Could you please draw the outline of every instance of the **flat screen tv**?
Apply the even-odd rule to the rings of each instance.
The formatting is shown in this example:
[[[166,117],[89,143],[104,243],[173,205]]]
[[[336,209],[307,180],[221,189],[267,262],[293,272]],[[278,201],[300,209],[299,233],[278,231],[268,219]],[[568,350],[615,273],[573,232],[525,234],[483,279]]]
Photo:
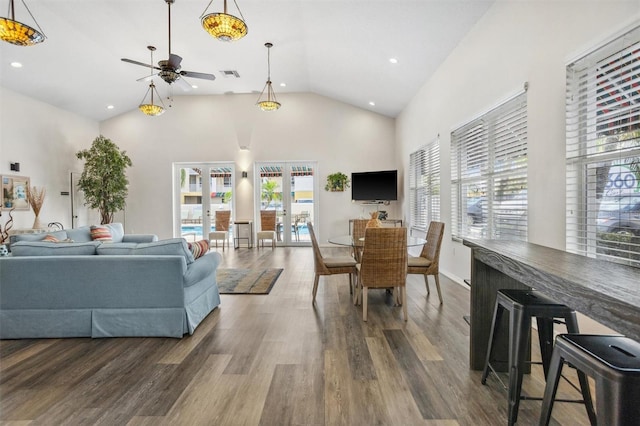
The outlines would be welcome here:
[[[352,195],[352,200],[357,201],[380,201],[397,200],[397,170],[389,170],[385,171],[357,172],[352,173],[351,179]]]

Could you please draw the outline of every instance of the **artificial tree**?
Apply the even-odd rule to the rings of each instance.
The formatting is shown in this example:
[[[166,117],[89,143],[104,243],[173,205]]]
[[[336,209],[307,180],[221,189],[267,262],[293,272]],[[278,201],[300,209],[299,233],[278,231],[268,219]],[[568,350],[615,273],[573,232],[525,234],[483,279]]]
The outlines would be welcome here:
[[[123,210],[126,205],[126,198],[128,194],[128,180],[126,176],[126,168],[132,166],[131,159],[127,156],[126,151],[121,151],[118,146],[109,139],[101,135],[94,140],[90,149],[76,152],[77,159],[85,160],[84,168],[78,183],[79,188],[83,191],[86,205],[99,211],[101,224],[111,223],[115,212]]]

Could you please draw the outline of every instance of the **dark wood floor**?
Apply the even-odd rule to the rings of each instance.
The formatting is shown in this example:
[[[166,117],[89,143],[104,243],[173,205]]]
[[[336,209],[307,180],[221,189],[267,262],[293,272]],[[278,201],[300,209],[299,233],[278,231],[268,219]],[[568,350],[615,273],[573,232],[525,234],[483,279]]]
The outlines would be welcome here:
[[[192,336],[181,339],[151,338],[0,340],[0,424],[225,425],[506,425],[506,395],[496,380],[490,379],[487,386],[480,385],[480,373],[468,369],[468,326],[463,319],[469,308],[469,290],[443,277],[444,305],[440,306],[435,291],[427,298],[422,276],[408,277],[408,323],[403,322],[401,308],[392,306],[391,297],[383,291],[370,291],[368,323],[361,320],[361,308],[351,305],[346,275],[321,278],[317,304],[312,307],[313,260],[311,248],[281,248],[225,251],[223,267],[284,267],[284,271],[269,296],[249,295],[222,296],[222,306],[207,317]],[[555,404],[553,424],[588,424],[582,404]],[[541,402],[523,401],[520,409],[519,424],[536,425]],[[525,379],[524,391],[535,396],[543,391],[541,367],[534,367],[531,375]],[[574,390],[564,387],[564,396],[579,396]]]

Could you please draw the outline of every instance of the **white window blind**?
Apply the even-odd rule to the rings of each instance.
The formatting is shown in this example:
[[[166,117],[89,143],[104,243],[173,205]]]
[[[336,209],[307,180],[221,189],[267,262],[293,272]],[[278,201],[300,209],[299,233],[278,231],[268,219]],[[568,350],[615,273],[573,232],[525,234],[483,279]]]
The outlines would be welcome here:
[[[437,139],[426,146],[422,147],[410,155],[409,176],[410,225],[411,229],[417,229],[426,232],[430,221],[440,221],[440,157],[439,140]]]
[[[454,240],[460,240],[466,237],[477,238],[508,239],[527,240],[527,105],[526,92],[524,92],[452,132],[451,137],[452,184],[452,236]]]
[[[640,267],[640,26],[619,38],[601,47],[567,66],[566,133],[567,190],[567,250],[592,257],[596,257]]]

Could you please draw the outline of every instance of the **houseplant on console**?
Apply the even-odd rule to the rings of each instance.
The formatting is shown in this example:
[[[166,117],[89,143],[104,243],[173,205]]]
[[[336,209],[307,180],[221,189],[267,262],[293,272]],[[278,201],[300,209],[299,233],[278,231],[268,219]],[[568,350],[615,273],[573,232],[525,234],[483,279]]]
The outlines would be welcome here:
[[[126,204],[126,198],[128,194],[128,180],[126,176],[126,168],[132,166],[131,159],[127,156],[126,151],[120,151],[119,147],[109,139],[101,135],[94,140],[90,149],[76,152],[77,159],[86,160],[78,185],[83,192],[87,205],[91,208],[100,210],[101,224],[111,223],[115,212],[123,210]]]

